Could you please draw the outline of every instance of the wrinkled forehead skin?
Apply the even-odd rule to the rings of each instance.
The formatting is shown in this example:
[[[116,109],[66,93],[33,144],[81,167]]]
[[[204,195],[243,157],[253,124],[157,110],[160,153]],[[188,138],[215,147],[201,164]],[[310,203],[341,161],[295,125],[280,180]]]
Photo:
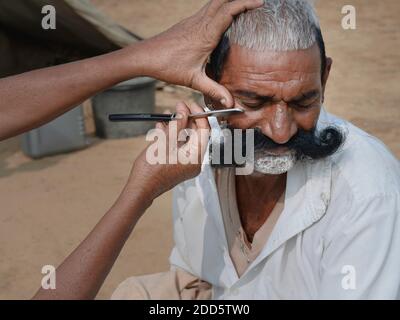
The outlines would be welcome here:
[[[316,44],[310,48],[305,50],[287,51],[283,52],[269,51],[256,51],[233,44],[230,49],[228,56],[225,62],[220,81],[222,85],[226,86],[228,90],[234,94],[239,91],[253,92],[260,96],[273,96],[275,101],[289,101],[294,98],[313,89],[322,91],[320,51]]]

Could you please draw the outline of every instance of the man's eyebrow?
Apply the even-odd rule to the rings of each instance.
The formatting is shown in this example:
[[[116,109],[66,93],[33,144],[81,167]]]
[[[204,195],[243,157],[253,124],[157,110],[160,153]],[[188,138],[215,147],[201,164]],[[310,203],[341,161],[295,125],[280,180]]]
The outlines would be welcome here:
[[[242,90],[235,90],[233,93],[238,96],[254,99],[261,100],[272,100],[274,97],[274,95],[266,96],[262,96],[254,92]]]
[[[319,94],[319,90],[315,90],[317,89],[313,90],[303,93],[293,98],[290,102],[296,102],[308,100],[312,98],[314,98],[318,96]]]
[[[275,95],[271,95],[267,96],[263,95],[260,95],[254,92],[243,90],[236,90],[232,92],[234,95],[247,98],[265,101],[271,101],[274,99]],[[289,101],[286,102],[298,102],[305,101],[310,99],[315,98],[321,93],[316,88],[305,93],[303,93],[295,97]]]

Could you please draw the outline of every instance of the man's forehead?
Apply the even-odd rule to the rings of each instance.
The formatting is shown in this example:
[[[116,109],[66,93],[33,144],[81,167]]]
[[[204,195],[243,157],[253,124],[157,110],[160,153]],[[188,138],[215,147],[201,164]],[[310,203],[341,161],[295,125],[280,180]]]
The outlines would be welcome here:
[[[222,73],[221,82],[228,81],[233,83],[233,78],[241,78],[256,81],[272,81],[283,82],[295,80],[299,80],[309,78],[320,77],[321,71],[320,51],[316,44],[312,47],[308,49],[302,50],[278,52],[279,51],[256,51],[233,44],[230,49],[229,54],[225,62],[224,68]]]

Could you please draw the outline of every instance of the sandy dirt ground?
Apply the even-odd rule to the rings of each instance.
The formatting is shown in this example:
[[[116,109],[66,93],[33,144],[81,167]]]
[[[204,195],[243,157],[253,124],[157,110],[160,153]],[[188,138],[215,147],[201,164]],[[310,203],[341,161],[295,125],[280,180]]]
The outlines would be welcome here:
[[[93,139],[93,144],[87,149],[77,152],[34,161],[24,156],[20,150],[18,138],[0,143],[0,299],[29,299],[39,286],[42,278],[41,269],[45,264],[58,265],[84,238],[117,197],[125,182],[133,160],[146,144],[142,136],[134,139],[112,140]],[[327,47],[327,53],[335,60],[327,90],[326,107],[329,111],[349,120],[383,140],[390,149],[400,158],[399,136],[400,132],[400,38],[400,0],[319,0],[317,6]],[[168,257],[172,246],[171,197],[169,192],[156,201],[136,227],[99,294],[98,299],[108,299],[118,284],[129,276],[163,271],[168,269]],[[144,37],[150,37],[199,9],[205,0],[93,0],[104,12],[134,32]],[[177,100],[190,98],[191,94],[187,90],[157,91],[157,108],[172,108]],[[346,31],[341,28],[341,8],[349,2],[357,8],[357,30]]]

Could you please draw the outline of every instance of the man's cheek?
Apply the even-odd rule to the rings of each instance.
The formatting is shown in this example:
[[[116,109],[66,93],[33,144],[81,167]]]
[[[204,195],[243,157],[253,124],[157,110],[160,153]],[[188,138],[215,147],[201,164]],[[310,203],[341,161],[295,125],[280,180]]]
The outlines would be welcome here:
[[[237,129],[241,129],[243,130],[247,129],[254,128],[254,122],[245,115],[241,115],[239,116],[229,117],[229,119],[227,119],[227,122],[229,126]]]
[[[257,127],[263,127],[270,120],[269,117],[264,114],[262,109],[258,109],[260,110],[247,110],[242,114],[232,116],[227,119],[228,120],[228,124],[235,128],[242,129],[254,129]]]
[[[294,119],[297,124],[298,127],[304,130],[308,131],[316,127],[319,118],[320,112],[320,107],[314,109],[307,112],[297,113],[295,115]]]

